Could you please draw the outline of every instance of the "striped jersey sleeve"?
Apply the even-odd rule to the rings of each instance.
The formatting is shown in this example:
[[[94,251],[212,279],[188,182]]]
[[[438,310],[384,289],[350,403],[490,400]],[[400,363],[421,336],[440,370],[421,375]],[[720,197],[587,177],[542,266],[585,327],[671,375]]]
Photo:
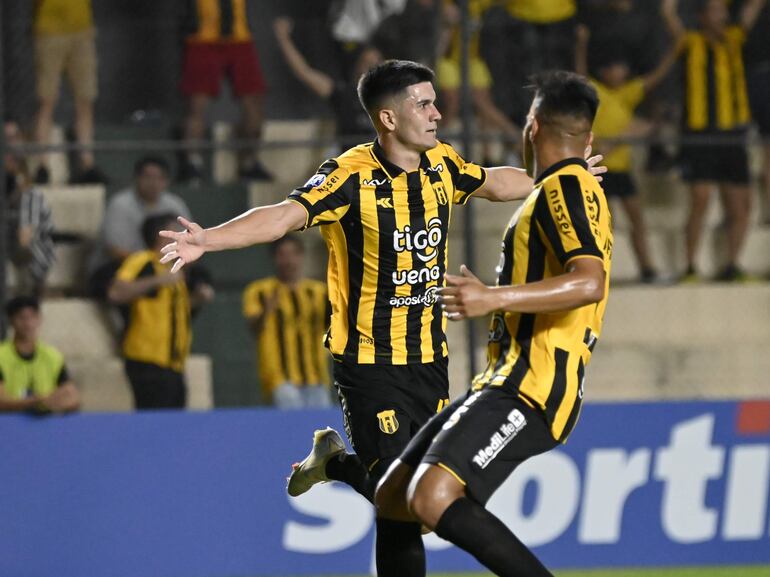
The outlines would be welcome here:
[[[450,144],[442,143],[444,150],[444,157],[454,185],[453,203],[458,204],[465,204],[470,196],[480,188],[484,183],[486,179],[486,171],[479,165],[464,160]]]
[[[599,220],[600,203],[596,192],[590,189],[583,191],[579,177],[573,174],[564,174],[546,180],[535,211],[535,218],[545,239],[551,246],[560,263],[564,266],[571,260],[580,256],[590,256],[603,259],[603,254],[599,247],[601,232],[599,228]]]
[[[338,221],[345,215],[350,206],[352,193],[356,188],[359,174],[352,172],[349,168],[342,166],[335,160],[331,159],[323,163],[316,173],[303,186],[296,189],[288,196],[289,200],[296,202],[305,208],[308,215],[304,229]]]

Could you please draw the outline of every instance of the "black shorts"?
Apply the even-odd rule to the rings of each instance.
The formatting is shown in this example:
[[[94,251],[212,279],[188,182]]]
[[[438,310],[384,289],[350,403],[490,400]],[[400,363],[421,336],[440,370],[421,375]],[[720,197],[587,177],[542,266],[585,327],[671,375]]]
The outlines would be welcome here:
[[[746,132],[740,131],[726,131],[718,133],[701,134],[697,135],[705,140],[703,142],[683,144],[680,153],[680,159],[682,170],[682,177],[686,182],[709,181],[738,184],[748,184],[750,180],[748,158],[746,148]],[[690,134],[690,139],[697,136]]]
[[[630,174],[626,172],[608,172],[602,175],[603,181],[600,183],[607,197],[624,198],[630,197],[635,195],[637,191],[634,181]]]
[[[401,365],[366,365],[334,360],[334,380],[343,413],[345,430],[353,448],[365,466],[371,470],[379,463],[378,474],[384,473],[384,466],[400,455],[411,439],[429,419],[448,403],[448,360],[444,358],[433,363]]]
[[[558,445],[542,412],[531,407],[515,393],[499,387],[487,387],[457,400],[429,422],[412,441],[399,459],[415,469],[420,463],[435,464],[450,472],[464,485],[468,496],[483,505],[518,466],[528,458],[550,450]]]

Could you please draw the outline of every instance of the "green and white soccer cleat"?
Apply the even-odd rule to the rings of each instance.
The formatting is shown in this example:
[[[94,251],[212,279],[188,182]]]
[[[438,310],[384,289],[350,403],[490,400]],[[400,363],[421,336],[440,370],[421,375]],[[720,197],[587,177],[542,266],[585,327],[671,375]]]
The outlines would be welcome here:
[[[342,439],[338,432],[329,427],[314,432],[313,446],[309,455],[301,463],[293,465],[293,470],[288,479],[287,491],[290,496],[296,497],[306,492],[315,484],[329,481],[325,472],[326,465],[330,459],[346,450]]]

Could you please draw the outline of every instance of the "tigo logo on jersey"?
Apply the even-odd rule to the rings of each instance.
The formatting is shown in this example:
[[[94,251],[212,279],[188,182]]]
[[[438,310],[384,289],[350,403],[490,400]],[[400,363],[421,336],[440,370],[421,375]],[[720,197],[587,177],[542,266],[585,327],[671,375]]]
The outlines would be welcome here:
[[[394,434],[398,429],[399,423],[395,415],[395,411],[391,409],[377,413],[377,417],[379,422],[379,427],[382,432],[388,434]]]
[[[441,244],[443,237],[442,222],[439,218],[435,217],[428,222],[427,229],[416,232],[412,232],[412,228],[408,225],[404,227],[403,231],[398,229],[394,230],[393,243],[394,250],[398,253],[406,251],[420,251],[415,254],[422,262],[426,263],[437,257],[437,247]]]

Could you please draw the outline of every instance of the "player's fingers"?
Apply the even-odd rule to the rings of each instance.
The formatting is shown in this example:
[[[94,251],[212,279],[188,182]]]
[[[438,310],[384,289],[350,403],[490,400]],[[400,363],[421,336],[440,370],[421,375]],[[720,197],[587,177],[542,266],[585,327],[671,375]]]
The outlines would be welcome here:
[[[159,236],[166,238],[174,239],[174,240],[178,239],[178,235],[181,234],[174,231],[163,230],[159,232]]]
[[[177,253],[174,251],[165,254],[161,257],[160,262],[162,264],[168,263],[178,257]]]
[[[458,321],[463,319],[464,317],[462,313],[460,312],[450,312],[444,311],[444,315],[448,320],[453,321]]]
[[[590,168],[596,167],[594,166],[598,164],[604,159],[603,155],[599,154],[594,156],[589,157],[586,161]],[[600,168],[604,168],[606,167],[602,167]]]
[[[584,151],[584,158],[587,159],[590,164],[590,159],[592,151],[592,145],[590,144],[588,145],[587,145]]]
[[[460,286],[467,283],[468,279],[464,277],[449,274],[445,274],[445,278],[447,285],[451,287],[455,287]]]
[[[177,220],[184,228],[189,230],[195,224],[184,217],[183,216],[179,216],[178,215]]]
[[[161,248],[161,253],[166,254],[173,251],[176,251],[178,246],[177,242],[173,242],[166,245]]]
[[[185,263],[184,262],[181,258],[178,258],[175,262],[170,271],[172,274],[177,272],[181,270]]]
[[[478,277],[464,264],[462,264],[460,269],[463,276],[469,279],[479,281]]]

